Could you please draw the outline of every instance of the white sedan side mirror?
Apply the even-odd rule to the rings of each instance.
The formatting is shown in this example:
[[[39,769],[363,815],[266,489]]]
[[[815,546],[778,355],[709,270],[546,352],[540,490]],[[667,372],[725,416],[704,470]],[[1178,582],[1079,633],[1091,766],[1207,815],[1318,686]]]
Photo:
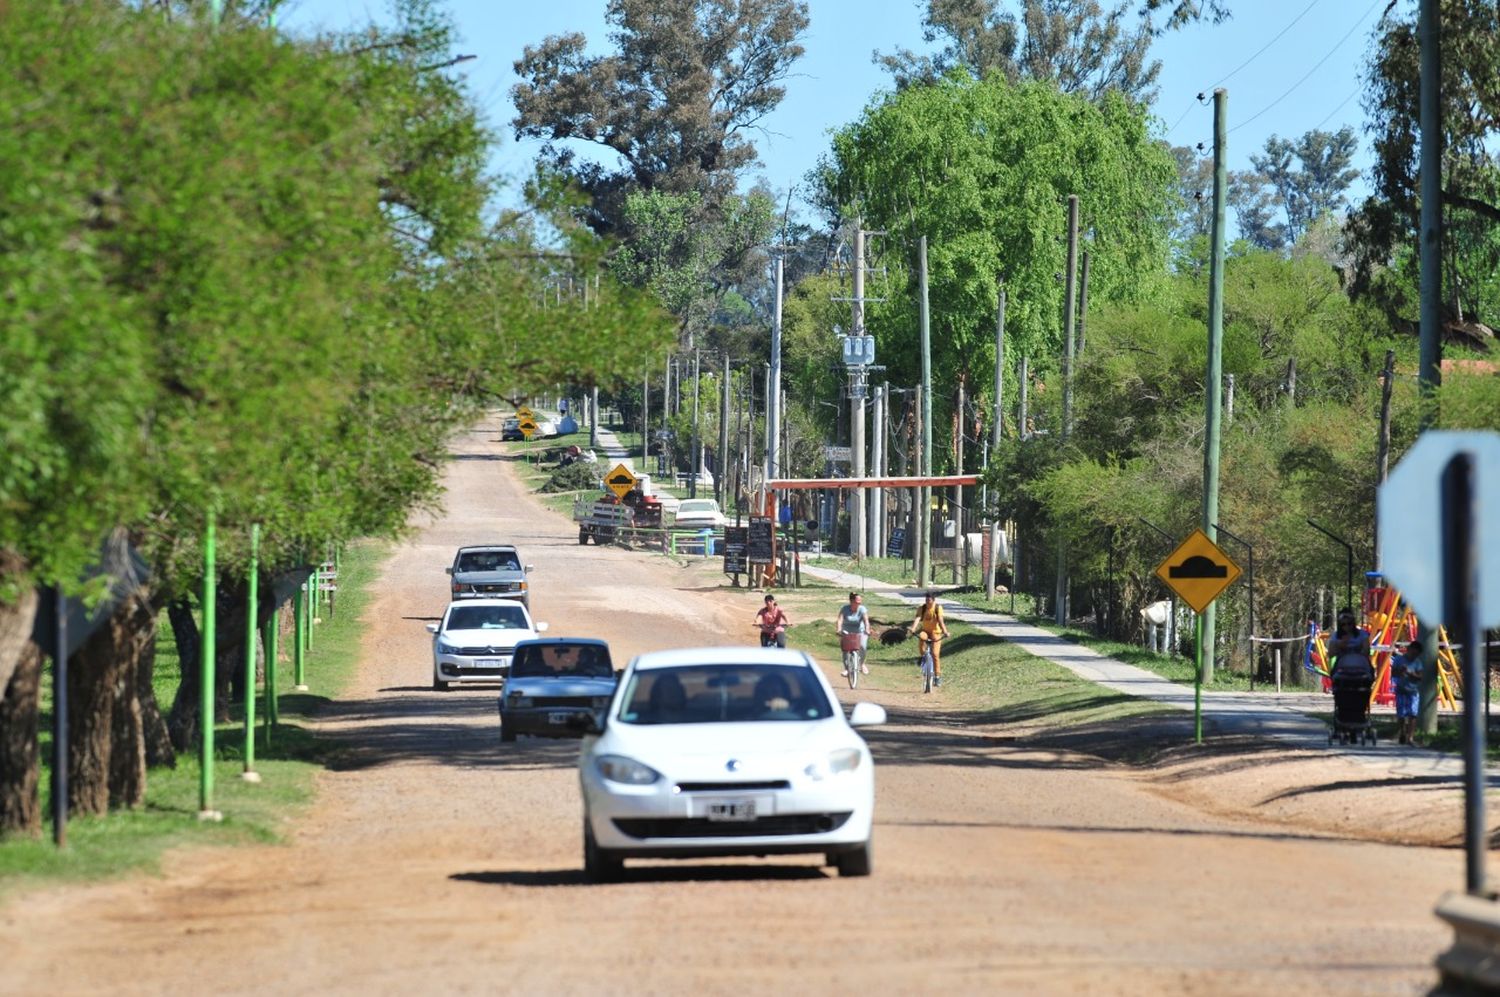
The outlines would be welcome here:
[[[886,723],[887,717],[885,709],[879,705],[871,702],[859,702],[853,708],[849,717],[849,722],[852,727],[860,727],[880,725]]]
[[[545,622],[537,622],[534,627],[535,631],[539,633],[546,632],[549,628],[549,624]]]
[[[427,623],[425,627],[427,631],[432,634],[437,634],[440,625],[436,623]]]

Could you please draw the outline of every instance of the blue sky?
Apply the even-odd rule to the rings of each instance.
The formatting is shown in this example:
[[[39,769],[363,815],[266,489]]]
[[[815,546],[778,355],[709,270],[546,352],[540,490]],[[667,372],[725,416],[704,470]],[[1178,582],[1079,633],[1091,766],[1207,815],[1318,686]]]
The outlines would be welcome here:
[[[1369,163],[1360,80],[1373,29],[1384,0],[1231,0],[1235,18],[1221,25],[1198,24],[1157,40],[1151,54],[1162,62],[1157,104],[1158,128],[1174,144],[1212,143],[1212,106],[1194,99],[1220,83],[1229,90],[1230,167],[1242,170],[1271,134],[1295,137],[1317,126],[1329,131],[1350,124],[1360,133],[1361,150],[1355,164],[1363,171]],[[761,161],[746,180],[762,175],[780,192],[799,182],[826,149],[828,132],[856,118],[874,93],[888,86],[888,77],[870,61],[873,50],[924,49],[920,25],[923,3],[909,0],[810,0],[811,25],[783,103],[765,122],[765,132],[756,139]],[[478,57],[465,65],[471,87],[501,139],[492,163],[501,175],[523,175],[539,144],[514,141],[507,125],[514,114],[508,91],[517,80],[512,67],[525,46],[552,34],[581,30],[597,51],[607,48],[604,0],[450,0],[462,40],[458,50]],[[347,27],[386,17],[386,5],[379,0],[291,0],[281,19],[286,30]]]

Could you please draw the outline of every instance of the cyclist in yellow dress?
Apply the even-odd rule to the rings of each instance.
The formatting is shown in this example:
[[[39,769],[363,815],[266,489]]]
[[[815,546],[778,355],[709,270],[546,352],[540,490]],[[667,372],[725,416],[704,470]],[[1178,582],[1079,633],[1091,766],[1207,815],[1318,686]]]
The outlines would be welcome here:
[[[941,641],[949,635],[942,608],[936,601],[936,592],[927,592],[924,601],[908,631],[919,636],[919,656],[930,648],[933,660],[934,686],[941,687],[940,647]]]

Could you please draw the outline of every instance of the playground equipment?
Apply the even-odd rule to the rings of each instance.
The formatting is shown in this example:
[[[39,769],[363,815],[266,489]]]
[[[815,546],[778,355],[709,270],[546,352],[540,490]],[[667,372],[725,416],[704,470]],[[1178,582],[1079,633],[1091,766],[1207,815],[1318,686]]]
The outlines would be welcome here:
[[[1371,657],[1376,676],[1370,692],[1370,704],[1392,705],[1394,701],[1390,670],[1393,656],[1417,637],[1418,618],[1393,586],[1386,585],[1379,572],[1368,572],[1361,609],[1363,614],[1362,626],[1371,636]],[[1445,629],[1439,626],[1438,673],[1438,703],[1440,708],[1457,711],[1456,699],[1461,687],[1459,666]],[[1328,634],[1320,628],[1317,620],[1309,620],[1304,667],[1322,679],[1324,692],[1332,688],[1326,641]]]

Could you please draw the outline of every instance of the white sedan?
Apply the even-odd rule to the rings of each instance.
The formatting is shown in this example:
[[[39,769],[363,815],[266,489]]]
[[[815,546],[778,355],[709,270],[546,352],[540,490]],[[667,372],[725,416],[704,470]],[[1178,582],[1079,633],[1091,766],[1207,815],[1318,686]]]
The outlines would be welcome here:
[[[853,728],[883,723],[886,711],[872,703],[857,703],[847,720],[821,672],[804,653],[777,649],[709,648],[649,653],[629,664],[601,727],[592,728],[579,757],[584,809],[584,870],[595,881],[619,878],[625,857],[653,858],[819,853],[845,877],[870,874],[874,781],[871,752]]]
[[[678,528],[691,528],[695,529],[724,527],[726,519],[715,499],[681,499],[674,516],[674,526]]]
[[[433,688],[443,690],[452,682],[500,682],[508,674],[515,646],[520,642],[534,639],[548,628],[546,623],[534,623],[526,606],[514,600],[490,598],[486,599],[466,599],[450,603],[440,622],[427,624],[427,631],[433,635]]]

